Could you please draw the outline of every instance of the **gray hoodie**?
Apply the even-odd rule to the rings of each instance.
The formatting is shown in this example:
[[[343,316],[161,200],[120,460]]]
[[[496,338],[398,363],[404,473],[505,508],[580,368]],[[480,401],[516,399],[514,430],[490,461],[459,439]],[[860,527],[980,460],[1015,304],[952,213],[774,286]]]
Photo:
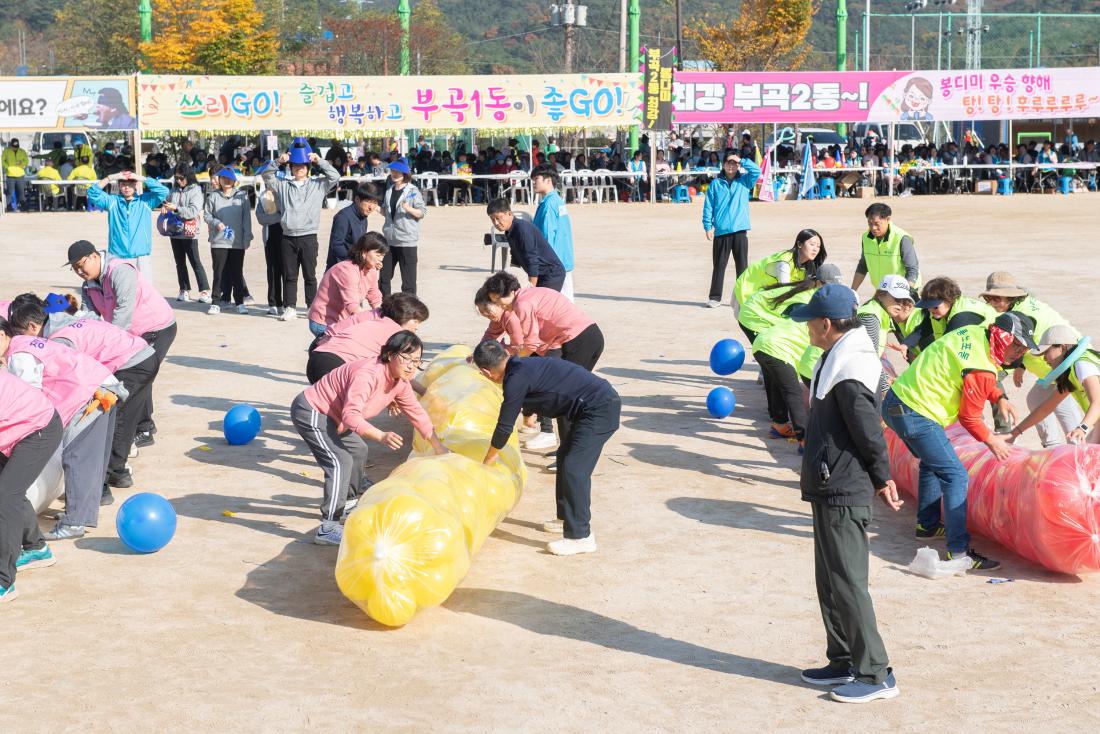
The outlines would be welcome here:
[[[270,188],[276,195],[282,216],[281,225],[284,235],[299,236],[317,233],[320,225],[320,210],[329,191],[339,183],[340,175],[332,165],[323,159],[318,159],[316,164],[322,173],[323,177],[309,177],[301,182],[290,179],[280,179],[276,177],[276,169],[272,167],[266,170],[262,175],[265,187]]]
[[[399,198],[397,202],[396,218],[391,216],[391,200],[396,190],[392,185],[386,190],[382,207],[382,211],[385,217],[383,228],[383,233],[390,247],[417,247],[419,239],[419,221],[402,208],[406,202],[421,213],[421,219],[427,214],[427,205],[417,187],[410,182],[397,194]]]
[[[247,192],[236,188],[229,197],[220,191],[213,191],[207,195],[204,211],[204,218],[209,230],[209,240],[212,249],[246,249],[253,238],[251,205]],[[220,224],[225,225],[232,229],[233,237],[231,241],[225,237],[225,233]]]
[[[175,186],[171,190],[167,201],[177,206],[176,215],[185,220],[202,219],[203,201],[202,188],[196,184],[190,184],[181,189]]]

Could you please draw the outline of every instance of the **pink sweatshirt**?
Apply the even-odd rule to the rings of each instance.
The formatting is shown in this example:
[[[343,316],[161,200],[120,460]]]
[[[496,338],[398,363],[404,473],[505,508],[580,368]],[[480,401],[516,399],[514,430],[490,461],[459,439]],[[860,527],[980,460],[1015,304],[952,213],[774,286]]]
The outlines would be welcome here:
[[[64,339],[71,343],[76,350],[90,357],[107,368],[111,373],[115,372],[141,351],[151,348],[143,339],[121,329],[108,322],[92,318],[82,318],[48,334],[51,340]]]
[[[315,351],[331,353],[348,362],[364,359],[377,359],[383,346],[391,336],[401,330],[401,326],[388,317],[375,318],[376,311],[363,311],[349,317],[330,327]]]
[[[8,319],[10,314],[10,306],[12,302],[9,300],[0,300],[0,318]]]
[[[21,335],[12,338],[7,353],[9,357],[18,354],[29,354],[42,366],[41,387],[42,391],[56,409],[63,423],[67,426],[73,417],[88,404],[102,384],[112,376],[107,368],[90,357],[61,344],[35,337]]]
[[[165,298],[158,293],[151,281],[138,271],[133,262],[109,257],[106,261],[106,266],[95,288],[85,285],[84,292],[97,313],[106,321],[116,323],[115,314],[117,299],[111,284],[111,274],[117,268],[131,268],[136,272],[137,292],[128,324],[117,324],[135,336],[162,329],[173,323],[175,319],[172,309]]]
[[[352,314],[351,307],[360,304],[365,298],[369,303],[371,308],[378,308],[383,300],[378,285],[379,271],[373,268],[364,273],[360,266],[349,260],[345,260],[336,264],[325,273],[319,284],[309,312],[309,320],[325,325],[334,324]]]
[[[51,420],[55,412],[54,407],[43,393],[7,371],[0,370],[0,453],[9,458],[15,445],[32,433],[45,427]]]
[[[364,359],[345,364],[332,371],[304,392],[305,399],[314,409],[335,421],[342,430],[350,430],[359,434],[374,427],[367,421],[386,409],[395,400],[409,421],[424,438],[430,438],[434,429],[428,416],[417,400],[410,383],[390,377],[387,366],[376,359]]]
[[[573,339],[595,322],[559,292],[548,288],[533,287],[517,290],[511,311],[505,311],[499,324],[492,323],[482,339],[494,339],[506,334],[512,347],[523,347],[541,355]]]

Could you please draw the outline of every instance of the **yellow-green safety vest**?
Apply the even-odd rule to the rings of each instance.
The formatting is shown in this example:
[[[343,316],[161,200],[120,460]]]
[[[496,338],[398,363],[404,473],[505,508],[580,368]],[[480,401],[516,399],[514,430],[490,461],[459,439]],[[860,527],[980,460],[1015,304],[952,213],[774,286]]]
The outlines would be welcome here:
[[[900,246],[902,238],[910,235],[904,230],[891,223],[885,239],[880,241],[873,237],[869,231],[864,233],[862,239],[862,252],[867,269],[867,274],[871,279],[873,287],[877,288],[886,275],[893,274],[905,277],[905,268],[901,257]],[[913,286],[919,288],[921,284],[919,274],[917,281]]]
[[[886,338],[892,329],[893,321],[877,300],[872,298],[857,309],[857,318],[861,315],[870,315],[879,321],[879,332],[877,350],[880,358],[885,354]]]
[[[785,250],[773,254],[752,264],[737,277],[734,286],[734,296],[737,302],[743,306],[755,292],[762,288],[780,282],[777,278],[768,271],[771,266],[781,261],[785,261],[790,265],[791,271],[790,281],[795,282],[806,278],[805,268],[796,266],[794,262],[795,256],[791,250]]]
[[[954,317],[960,313],[967,312],[974,313],[982,317],[982,326],[986,325],[993,321],[998,314],[993,308],[983,301],[962,295],[954,303],[946,316],[942,319],[929,318],[934,340],[938,340],[942,337],[947,326]]]
[[[738,322],[751,331],[759,333],[785,319],[783,313],[793,305],[799,305],[808,303],[816,289],[808,289],[792,296],[777,307],[772,305],[772,300],[787,293],[790,289],[778,288],[764,290],[758,290],[751,295],[747,303],[743,305],[737,316]]]
[[[1087,413],[1090,406],[1089,400],[1082,383],[1077,376],[1073,366],[1069,367],[1069,379],[1073,389],[1071,394],[1080,406],[1083,412]],[[1076,362],[1088,362],[1100,368],[1100,355],[1090,350],[1084,353]]]
[[[978,325],[971,325],[951,331],[927,347],[908,368],[893,383],[892,390],[903,403],[913,410],[945,427],[957,421],[961,400],[963,377],[970,371],[986,371],[996,374],[1000,369],[991,359],[986,327]]]
[[[1052,325],[1064,325],[1069,326],[1068,322],[1050,306],[1030,296],[1026,296],[1019,302],[1013,306],[1011,310],[1029,317],[1035,321],[1034,336],[1037,342]],[[1024,367],[1037,377],[1043,377],[1049,373],[1051,369],[1041,355],[1035,355],[1028,353],[1023,358]],[[1082,336],[1074,329],[1075,338],[1079,341]]]
[[[807,348],[811,346],[807,324],[784,319],[760,333],[752,346],[754,352],[760,352],[782,361],[798,371]]]

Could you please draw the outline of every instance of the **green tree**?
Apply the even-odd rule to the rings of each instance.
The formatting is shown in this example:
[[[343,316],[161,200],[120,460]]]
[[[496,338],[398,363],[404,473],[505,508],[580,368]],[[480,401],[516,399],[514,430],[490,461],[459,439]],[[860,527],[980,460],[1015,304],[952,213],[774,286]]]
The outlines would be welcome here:
[[[69,0],[56,14],[50,35],[56,55],[59,73],[105,75],[134,73],[139,67],[138,56],[139,18],[137,13],[118,13],[118,2],[110,0]]]

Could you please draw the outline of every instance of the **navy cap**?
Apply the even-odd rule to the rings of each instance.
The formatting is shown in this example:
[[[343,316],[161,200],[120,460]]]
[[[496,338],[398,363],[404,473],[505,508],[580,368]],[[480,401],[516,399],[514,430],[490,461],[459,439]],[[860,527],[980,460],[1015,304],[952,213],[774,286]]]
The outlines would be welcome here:
[[[792,320],[798,322],[807,322],[816,318],[843,319],[855,317],[858,301],[856,293],[849,287],[841,284],[831,283],[825,285],[816,291],[811,299],[807,304],[795,307],[789,314]]]
[[[944,302],[942,299],[928,298],[923,298],[915,302],[915,308],[926,309],[936,308]]]

